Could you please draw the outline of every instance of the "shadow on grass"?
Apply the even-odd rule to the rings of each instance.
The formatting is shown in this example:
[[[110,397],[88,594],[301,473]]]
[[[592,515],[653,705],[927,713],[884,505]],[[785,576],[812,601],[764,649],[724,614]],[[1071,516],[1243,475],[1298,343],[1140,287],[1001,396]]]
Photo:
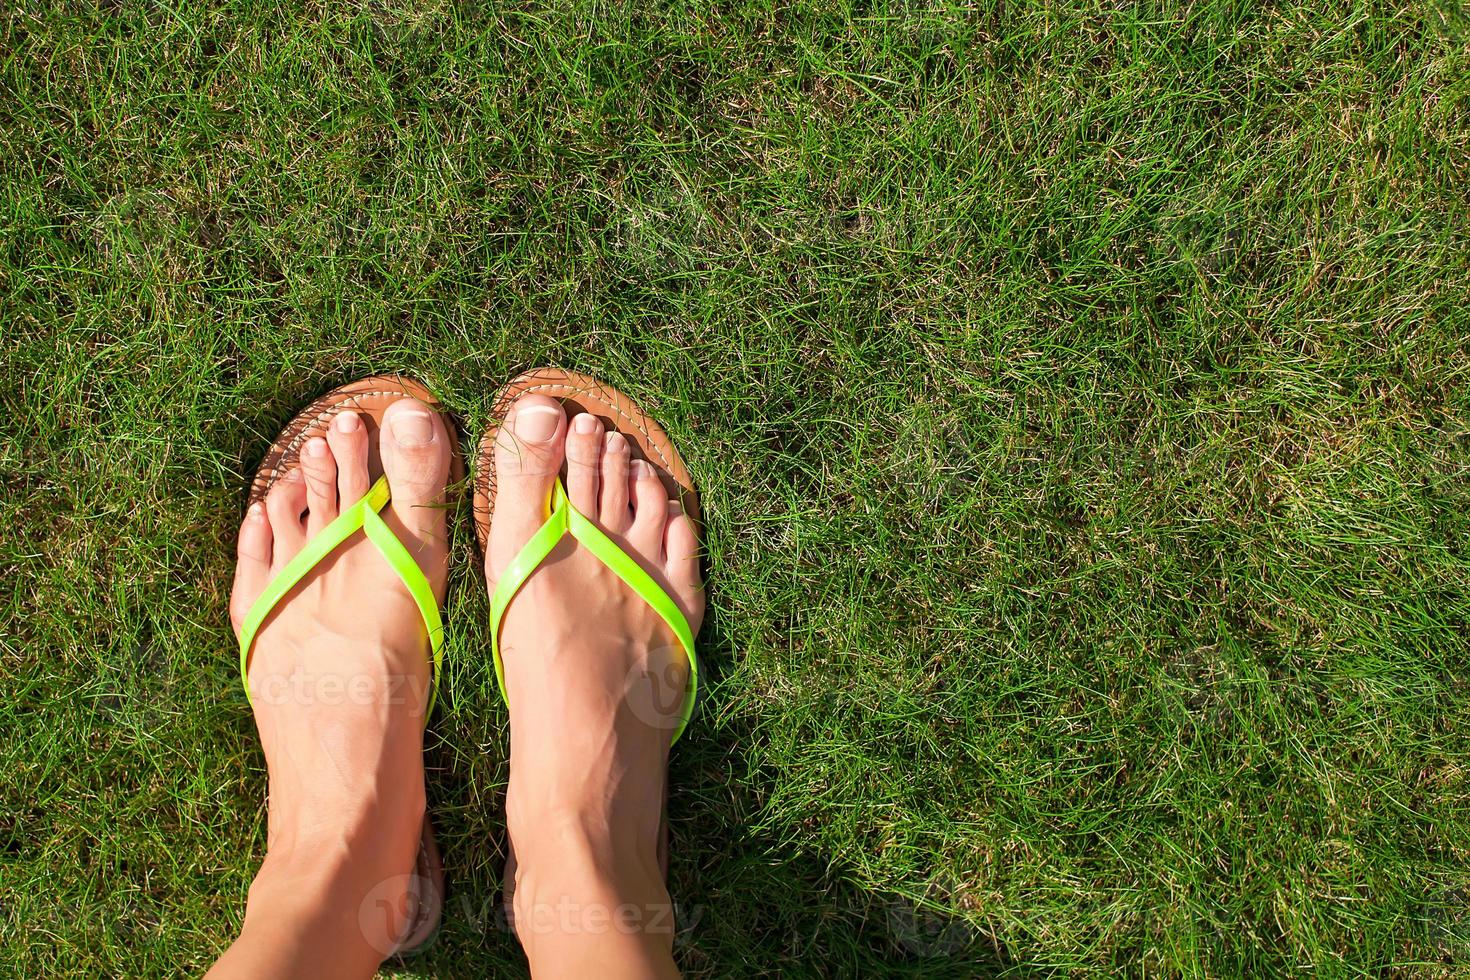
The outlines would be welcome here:
[[[727,839],[744,853],[713,859],[692,854],[672,870],[674,893],[703,899],[693,905],[682,903],[676,958],[687,977],[770,976],[908,976],[972,978],[1025,974],[967,922],[917,905],[899,895],[865,890],[848,880],[843,867],[815,856],[784,853],[769,840],[736,837],[733,828],[721,828],[732,835]]]
[[[861,888],[853,868],[800,848],[798,828],[789,833],[756,830],[751,815],[762,812],[760,783],[723,778],[733,760],[740,769],[751,761],[736,756],[758,742],[751,722],[738,718],[681,745],[672,762],[670,890],[677,904],[676,962],[688,977],[799,976],[894,976],[961,977],[1024,976],[1027,972],[970,923],[902,896]],[[431,797],[449,878],[444,923],[430,947],[396,966],[395,976],[525,975],[525,962],[501,906],[501,871],[505,853],[503,763],[464,750],[465,744],[490,744],[494,735],[463,732],[430,749]],[[711,623],[700,643],[712,683],[729,666],[731,649]]]
[[[673,783],[670,888],[681,908],[676,959],[687,977],[773,976],[868,976],[981,977],[1025,975],[1025,971],[970,922],[901,895],[863,888],[852,867],[800,846],[801,828],[754,831],[765,806],[760,780],[725,778],[731,770],[758,771],[760,760],[740,757],[762,743],[753,719],[735,718],[703,734],[671,762]],[[717,603],[713,605],[700,638],[701,664],[711,693],[736,663],[736,647],[725,633]],[[708,701],[702,711],[718,711]]]
[[[901,976],[972,978],[1029,975],[968,923],[894,894],[864,890],[849,880],[843,867],[815,856],[783,851],[772,839],[744,834],[741,827],[722,825],[706,830],[713,847],[703,850],[683,846],[672,858],[670,884],[676,903],[675,959],[686,977],[818,976],[822,977]],[[430,947],[397,965],[397,976],[525,975],[525,963],[502,908],[500,882],[453,875],[452,868],[444,924]]]

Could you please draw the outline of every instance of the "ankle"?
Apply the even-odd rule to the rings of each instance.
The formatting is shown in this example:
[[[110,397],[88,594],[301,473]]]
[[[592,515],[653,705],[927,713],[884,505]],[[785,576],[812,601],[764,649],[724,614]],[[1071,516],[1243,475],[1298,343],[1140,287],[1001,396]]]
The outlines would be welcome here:
[[[339,950],[346,959],[376,967],[396,947],[398,939],[407,931],[413,912],[410,899],[411,863],[398,870],[387,867],[357,847],[321,846],[314,855],[303,850],[269,852],[249,891],[242,935],[255,935],[292,948],[297,945]]]
[[[361,855],[371,844],[354,842],[354,834],[305,833],[271,833],[266,854],[251,888],[252,897],[257,891],[273,900],[292,895],[308,895],[314,898],[345,891],[365,876]]]
[[[380,909],[385,899],[395,902],[405,892],[414,865],[425,813],[422,785],[411,786],[389,806],[386,802],[337,801],[330,822],[310,818],[315,808],[299,806],[273,808],[267,852],[252,886],[247,904],[247,914],[285,908],[295,913],[303,909],[323,911],[328,919],[340,912],[355,924],[365,902],[374,901],[378,919],[397,913]],[[280,811],[298,814],[289,820]]]
[[[292,937],[323,937],[320,941],[338,944],[345,948],[363,944],[362,930],[358,925],[360,909],[370,887],[350,862],[335,857],[306,862],[287,863],[268,856],[250,887],[242,933],[274,936],[289,943]]]
[[[564,814],[540,821],[535,833],[513,836],[517,865],[511,922],[534,965],[563,954],[571,954],[580,939],[606,952],[608,942],[620,942],[667,952],[671,948],[675,926],[672,902],[663,880],[652,840],[645,848],[631,836],[577,814]]]
[[[538,858],[546,858],[548,864],[574,859],[587,867],[603,866],[651,848],[653,826],[647,828],[616,816],[605,803],[575,804],[531,797],[524,793],[517,794],[513,786],[507,794],[507,830],[518,854],[524,854],[534,869]]]

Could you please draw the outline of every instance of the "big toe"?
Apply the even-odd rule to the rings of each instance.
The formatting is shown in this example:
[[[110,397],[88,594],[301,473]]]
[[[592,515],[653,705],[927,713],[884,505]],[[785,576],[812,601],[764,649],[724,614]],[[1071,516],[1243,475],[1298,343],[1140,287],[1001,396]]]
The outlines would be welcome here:
[[[567,424],[565,414],[557,400],[539,395],[525,395],[516,401],[496,435],[494,453],[496,496],[489,555],[492,573],[510,560],[545,518],[546,501],[559,472],[564,458]]]
[[[406,398],[392,404],[383,415],[379,446],[384,471],[389,483],[393,513],[404,526],[417,536],[440,539],[444,523],[443,502],[451,455],[450,439],[440,414],[415,398]]]

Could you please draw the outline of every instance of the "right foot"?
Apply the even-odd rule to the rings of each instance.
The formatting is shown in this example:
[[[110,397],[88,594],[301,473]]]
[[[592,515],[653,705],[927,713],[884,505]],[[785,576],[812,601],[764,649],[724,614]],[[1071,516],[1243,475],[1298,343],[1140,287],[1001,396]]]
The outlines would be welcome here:
[[[298,905],[324,909],[360,940],[353,948],[368,959],[388,954],[407,926],[407,886],[419,846],[425,805],[422,753],[423,718],[429,687],[430,646],[421,614],[406,587],[370,541],[359,531],[320,562],[276,608],[254,639],[247,679],[269,774],[267,855],[247,906],[246,929]],[[310,539],[371,488],[370,458],[379,455],[393,496],[380,515],[414,556],[442,604],[447,572],[444,497],[452,444],[438,411],[407,397],[386,409],[375,455],[363,417],[352,411],[339,412],[327,432],[304,443],[300,465],[282,476],[247,514],[238,537],[238,563],[229,611],[236,630],[265,588]]]
[[[657,613],[592,554],[568,535],[517,592],[502,621],[500,643],[511,725],[511,772],[507,798],[508,831],[518,861],[512,890],[516,928],[535,966],[537,937],[566,930],[566,915],[605,916],[610,906],[637,907],[637,924],[666,950],[672,941],[672,920],[658,855],[669,746],[679,720],[689,676],[687,654]],[[569,420],[557,400],[528,394],[517,400],[497,437],[494,454],[497,491],[485,565],[490,588],[546,518],[546,501],[565,460],[567,497],[666,589],[697,633],[704,611],[694,523],[669,496],[651,464],[632,459],[628,440],[586,413]],[[583,904],[583,913],[557,908],[569,895]]]

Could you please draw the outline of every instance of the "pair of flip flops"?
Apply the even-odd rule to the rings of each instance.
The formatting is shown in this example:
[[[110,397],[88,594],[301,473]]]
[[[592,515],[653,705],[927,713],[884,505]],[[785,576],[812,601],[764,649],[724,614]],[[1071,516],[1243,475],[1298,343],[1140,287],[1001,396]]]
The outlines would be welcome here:
[[[440,610],[429,581],[412,556],[379,515],[392,496],[373,438],[389,405],[412,397],[444,415],[450,432],[455,430],[440,402],[422,384],[397,376],[376,376],[345,385],[315,400],[292,420],[274,442],[252,481],[249,504],[263,499],[275,483],[300,463],[301,448],[314,436],[325,435],[335,417],[343,411],[356,411],[369,431],[371,489],[322,530],[271,581],[243,619],[239,640],[241,674],[249,697],[248,673],[253,640],[274,611],[308,573],[340,546],[361,531],[400,578],[421,611],[431,646],[432,674],[425,720],[435,701],[443,653],[443,627]],[[517,592],[567,534],[611,569],[661,616],[684,648],[691,665],[689,684],[673,738],[676,742],[690,721],[697,695],[698,669],[691,627],[670,595],[590,519],[572,507],[559,477],[547,502],[547,519],[503,573],[491,598],[492,651],[502,698],[506,697],[498,640],[502,621]],[[628,440],[634,458],[643,458],[655,468],[669,495],[697,522],[698,502],[687,467],[662,428],[620,391],[587,376],[550,367],[521,374],[499,391],[491,418],[504,419],[517,399],[532,392],[560,400],[569,418],[585,412],[600,417],[607,431],[618,431]],[[433,935],[443,910],[444,882],[442,862],[427,815],[409,891],[409,922],[393,953],[399,956],[425,943]],[[477,449],[473,508],[478,542],[483,550],[489,539],[497,488],[492,454],[500,426],[496,423],[482,436]],[[463,458],[455,445],[450,468],[450,487],[464,482]]]

